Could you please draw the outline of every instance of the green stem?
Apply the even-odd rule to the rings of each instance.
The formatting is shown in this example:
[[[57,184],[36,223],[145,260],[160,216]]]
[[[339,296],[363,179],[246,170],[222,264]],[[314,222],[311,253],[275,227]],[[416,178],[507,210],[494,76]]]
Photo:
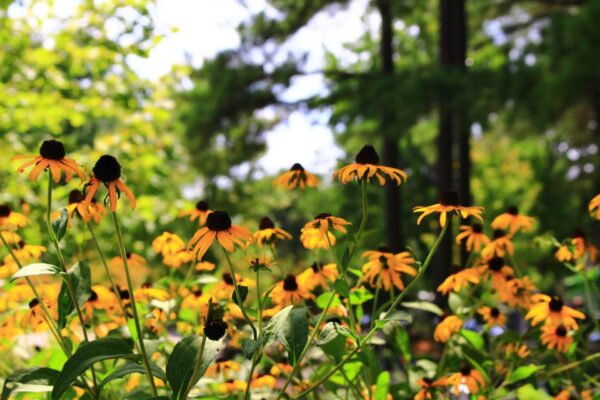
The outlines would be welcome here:
[[[250,319],[244,307],[241,295],[239,291],[237,280],[235,275],[235,271],[234,269],[228,253],[226,249],[222,248],[224,253],[227,260],[234,287],[234,292],[238,302],[238,305],[246,321],[250,326],[252,330],[254,340],[258,339],[258,333],[253,323]]]
[[[382,319],[386,319],[396,308],[405,295],[412,289],[429,267],[431,261],[446,233],[450,223],[450,219],[443,228],[427,256],[425,261],[416,276],[406,288],[400,294],[394,301],[389,308]],[[346,363],[360,350],[361,346],[356,346],[350,353],[345,356],[342,360],[310,387],[305,390],[293,399],[299,399],[303,398],[314,390],[326,381],[338,370]],[[380,328],[376,326],[368,332],[361,342],[365,344],[377,333]],[[600,352],[596,354],[600,356]]]
[[[179,400],[186,400],[189,393],[195,384],[195,383],[199,378],[198,376],[200,368],[202,364],[202,359],[205,347],[206,341],[206,335],[204,334],[202,338],[201,346],[200,351],[197,356],[195,362],[194,368],[188,386],[181,395],[176,398]]]
[[[375,295],[374,295],[372,308],[371,315],[370,329],[372,329],[374,325],[374,322],[376,318],[377,308],[380,290],[381,275],[380,275],[377,280],[376,285]]]
[[[131,304],[134,322],[136,330],[140,351],[148,380],[151,386],[154,396],[158,395],[151,370],[143,339],[143,333],[140,325],[132,282],[128,266],[126,251],[116,211],[111,212],[116,233],[121,257],[123,262]]]
[[[584,289],[586,297],[586,301],[588,308],[589,313],[596,330],[600,332],[600,326],[597,317],[597,313],[595,307],[594,299],[592,295],[591,286],[587,276],[584,269],[580,274],[583,280],[584,285]]]
[[[600,358],[600,352],[589,355],[581,360],[570,363],[554,369],[546,374],[547,377],[554,375],[564,372],[577,367],[583,364],[594,360]]]
[[[260,336],[262,332],[263,318],[263,309],[261,292],[260,287],[260,272],[257,268],[256,273],[256,288],[257,292],[258,310],[258,330],[259,336]]]
[[[252,360],[252,364],[247,379],[245,392],[244,397],[245,400],[249,400],[251,397],[251,391],[250,387],[255,368],[258,364],[257,356],[255,355]]]

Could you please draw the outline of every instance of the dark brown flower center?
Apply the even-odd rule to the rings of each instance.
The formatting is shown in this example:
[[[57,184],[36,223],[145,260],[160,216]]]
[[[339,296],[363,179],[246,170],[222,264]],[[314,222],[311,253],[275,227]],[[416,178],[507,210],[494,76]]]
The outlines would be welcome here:
[[[515,216],[519,214],[519,210],[517,206],[513,205],[512,205],[508,207],[507,212],[509,214]]]
[[[275,228],[275,225],[272,220],[268,217],[264,217],[260,220],[259,225],[259,230],[271,229]]]
[[[365,145],[358,153],[355,158],[356,163],[362,164],[366,164],[379,165],[379,157],[373,146],[369,145]]]
[[[387,270],[388,268],[389,270],[388,259],[386,256],[382,255],[379,257],[379,261],[382,265],[382,268]]]
[[[290,169],[290,171],[304,171],[304,169],[302,165],[298,163],[295,163]]]
[[[490,315],[495,318],[497,318],[500,314],[500,312],[498,308],[494,307],[492,309],[491,307]]]
[[[439,203],[444,206],[459,206],[460,204],[458,193],[454,191],[450,191],[442,193],[439,199]]]
[[[89,302],[94,302],[98,300],[98,293],[93,290],[91,290],[91,293],[89,298],[88,299]]]
[[[488,265],[490,269],[497,272],[501,270],[504,265],[504,259],[501,257],[493,257],[493,258],[489,260]]]
[[[479,234],[483,232],[483,228],[481,224],[477,223],[473,223],[472,225],[472,229],[473,233]]]
[[[549,309],[554,312],[560,312],[562,309],[564,305],[564,303],[560,297],[556,296],[554,296],[549,303]]]
[[[17,248],[19,249],[23,249],[26,245],[25,241],[24,240],[20,240],[17,244]]]
[[[29,308],[32,309],[36,306],[39,305],[39,300],[36,298],[32,299],[29,303]]]
[[[493,239],[499,239],[503,237],[505,237],[505,232],[503,230],[497,229],[493,231]]]
[[[316,216],[315,217],[316,220],[320,220],[325,219],[332,216],[331,214],[327,213],[321,213]]]
[[[0,205],[0,217],[7,217],[10,215],[12,210],[11,209],[7,204],[2,204],[4,205]]]
[[[295,276],[291,274],[288,274],[284,280],[283,286],[283,290],[292,292],[297,290],[298,286],[297,281]]]
[[[576,228],[573,232],[571,237],[574,239],[576,238],[580,238],[585,239],[586,237],[585,232],[580,228]]]
[[[222,338],[225,334],[228,326],[227,323],[221,320],[210,320],[205,323],[204,330],[205,336],[212,340],[216,341]]]
[[[469,376],[471,372],[472,368],[468,366],[462,367],[460,371],[463,376]]]
[[[433,382],[433,380],[431,378],[425,377],[421,379],[423,380],[423,382],[428,386],[432,384]]]
[[[209,214],[207,218],[206,225],[210,231],[226,231],[231,228],[232,224],[229,215],[224,211],[214,211]]]
[[[564,325],[560,324],[556,329],[556,335],[560,337],[566,337],[567,333],[567,330]]]
[[[79,190],[77,189],[73,189],[69,194],[68,200],[68,204],[72,204],[79,203],[84,199],[83,193]]]
[[[231,274],[226,272],[227,273],[223,273],[222,276],[223,281],[228,285],[233,285],[233,279]]]
[[[145,282],[140,286],[144,289],[152,288],[153,285],[152,282],[147,281]]]
[[[54,140],[45,140],[42,144],[39,150],[40,155],[45,159],[56,160],[62,160],[65,156],[65,151],[64,146],[61,142]]]
[[[328,319],[327,318],[327,322],[330,322],[336,324],[341,325],[342,322],[340,318],[338,317],[332,317]]]
[[[119,289],[119,297],[124,300],[130,299],[130,292],[126,289]]]
[[[314,262],[311,266],[313,272],[318,273],[322,268],[322,264],[319,262]]]
[[[209,208],[208,203],[205,201],[202,200],[197,202],[195,208],[199,211],[207,211]]]
[[[379,246],[377,250],[380,252],[385,253],[390,253],[391,251],[391,249],[389,247],[385,246]]]
[[[93,169],[93,173],[96,178],[105,184],[111,182],[115,181],[121,177],[121,166],[115,157],[108,155],[102,155],[98,160],[95,165]]]
[[[200,288],[197,288],[192,291],[192,293],[193,293],[195,297],[197,297],[201,296],[203,292],[202,291]]]

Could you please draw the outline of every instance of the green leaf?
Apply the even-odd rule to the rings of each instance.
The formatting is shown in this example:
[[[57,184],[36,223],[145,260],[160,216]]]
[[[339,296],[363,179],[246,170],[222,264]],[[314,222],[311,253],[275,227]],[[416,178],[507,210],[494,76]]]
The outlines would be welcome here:
[[[178,399],[188,388],[193,386],[203,375],[211,363],[215,360],[218,353],[221,350],[223,341],[213,341],[207,338],[204,345],[204,349],[201,350],[203,338],[199,336],[193,335],[185,338],[176,345],[167,362],[166,371],[167,379],[173,390],[173,398]],[[196,378],[192,383],[192,378],[197,358],[202,352],[202,357]]]
[[[249,291],[247,286],[239,285],[238,286],[238,290],[241,300],[242,304],[246,299]],[[232,300],[235,304],[239,306],[238,299],[235,289],[232,294]]]
[[[436,315],[441,316],[445,313],[440,307],[433,303],[425,301],[415,301],[413,302],[407,302],[401,303],[401,306],[408,308],[416,309],[430,312]]]
[[[241,340],[241,344],[243,352],[245,356],[248,360],[251,360],[257,350],[259,350],[261,346],[265,344],[268,338],[263,335],[256,340],[245,338]]]
[[[350,290],[348,285],[347,282],[341,279],[337,279],[334,283],[334,288],[337,293],[345,298],[349,298],[350,296]]]
[[[54,265],[45,263],[36,263],[25,266],[16,272],[10,279],[11,281],[19,278],[32,276],[49,275],[59,275],[63,273],[62,269]]]
[[[69,280],[75,292],[75,294],[79,307],[82,307],[91,295],[91,274],[89,266],[86,262],[80,261],[67,271],[67,272],[63,277],[64,280]],[[66,282],[63,282],[59,293],[58,302],[58,322],[60,329],[64,328],[67,323],[67,317],[75,310]]]
[[[537,390],[534,386],[530,384],[526,384],[517,390],[517,398],[520,400],[551,400],[554,398],[549,395],[543,390]]]
[[[507,379],[506,384],[511,384],[528,378],[534,374],[538,371],[544,368],[544,366],[534,365],[536,364],[531,364],[526,366],[521,366],[514,370]]]
[[[374,395],[374,400],[387,400],[387,396],[389,392],[390,376],[389,372],[385,371],[380,373],[377,379],[376,383],[376,387]]]
[[[55,381],[51,399],[56,400],[60,399],[63,393],[90,367],[95,363],[103,360],[123,358],[128,359],[134,359],[138,357],[133,354],[131,345],[126,340],[111,338],[104,338],[80,345],[76,352],[67,360]]]
[[[107,384],[112,381],[134,373],[145,374],[146,371],[143,365],[133,362],[129,362],[119,367],[113,371],[101,381],[98,387],[98,390],[101,391],[103,387]],[[153,363],[151,363],[150,366],[153,376],[157,377],[166,382],[167,378],[165,374],[160,367]]]
[[[269,345],[277,340],[278,340],[279,334],[283,327],[287,323],[287,319],[291,310],[294,307],[291,305],[282,309],[273,316],[265,328],[265,336],[267,337],[267,341],[266,345]]]
[[[482,351],[484,348],[485,342],[482,336],[478,333],[473,331],[467,330],[460,330],[460,334],[476,349]]]
[[[9,375],[5,379],[0,400],[8,400],[12,392],[16,392],[17,388],[21,392],[25,391],[25,385],[53,385],[55,380],[59,373],[59,371],[48,368],[37,368],[20,369],[13,372]]]
[[[346,339],[336,328],[337,324],[331,322],[326,324],[320,332],[317,340],[317,344],[325,353],[333,358],[337,363],[341,360],[345,353]]]
[[[288,318],[288,322],[281,331],[282,333],[281,340],[288,353],[288,358],[291,365],[295,365],[308,339],[308,310],[305,306],[301,308],[293,308],[290,312]]]
[[[65,234],[67,229],[68,217],[68,209],[64,208],[59,209],[60,215],[57,219],[51,222],[52,229],[58,241],[59,241],[63,238]]]
[[[350,299],[350,304],[353,305],[360,305],[370,300],[374,297],[372,293],[369,292],[366,288],[362,287],[361,287],[351,291],[349,299]]]
[[[343,254],[342,259],[342,264],[341,266],[343,270],[346,270],[348,266],[350,259],[350,253],[349,248],[346,248]]]
[[[331,297],[332,296],[336,297],[336,294],[331,292],[327,292],[322,294],[318,297],[317,298],[315,302],[317,306],[321,309],[325,309],[325,308]],[[334,307],[338,305],[341,305],[341,300],[340,302],[339,298],[334,298],[331,304],[331,307]]]

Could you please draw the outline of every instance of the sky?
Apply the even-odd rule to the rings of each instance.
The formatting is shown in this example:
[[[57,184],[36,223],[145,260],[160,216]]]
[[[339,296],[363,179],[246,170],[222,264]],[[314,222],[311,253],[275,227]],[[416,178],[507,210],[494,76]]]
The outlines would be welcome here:
[[[205,59],[214,57],[219,51],[237,47],[240,41],[236,28],[240,22],[247,20],[252,14],[265,10],[270,16],[277,17],[277,11],[269,7],[265,0],[157,0],[154,16],[159,33],[165,33],[165,39],[154,48],[148,59],[135,59],[130,62],[140,75],[146,78],[155,79],[168,72],[173,64],[184,63],[188,56],[194,66],[200,66]],[[306,114],[298,110],[266,135],[267,152],[257,163],[269,175],[290,167],[295,162],[300,162],[309,170],[323,174],[329,174],[336,167],[337,160],[345,154],[335,142],[333,132],[327,124],[327,112]],[[308,25],[300,30],[280,51],[281,55],[291,52],[297,54],[308,53],[306,71],[317,71],[323,68],[325,51],[330,51],[350,64],[354,55],[344,48],[344,43],[356,40],[367,29],[377,32],[379,21],[366,13],[367,0],[353,0],[348,8],[335,13],[322,12],[313,18]],[[294,101],[326,91],[322,74],[313,74],[308,76],[294,79],[291,87],[281,97],[287,101]]]

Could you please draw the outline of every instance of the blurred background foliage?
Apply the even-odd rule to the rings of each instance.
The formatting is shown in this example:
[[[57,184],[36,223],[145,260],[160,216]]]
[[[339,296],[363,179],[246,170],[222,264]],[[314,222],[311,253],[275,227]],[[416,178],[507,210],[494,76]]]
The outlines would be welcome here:
[[[333,13],[348,6],[351,0],[268,0],[278,17],[261,12],[239,27],[241,42],[238,48],[221,52],[197,68],[180,64],[158,81],[143,80],[131,67],[131,57],[145,57],[162,38],[156,31],[148,0],[79,1],[76,13],[67,19],[54,14],[52,2],[31,0],[14,2],[0,1],[0,137],[4,162],[0,164],[1,200],[17,208],[21,198],[34,206],[43,204],[45,182],[25,185],[25,176],[16,177],[12,155],[35,153],[41,141],[52,136],[64,142],[70,155],[90,170],[98,156],[108,152],[118,157],[139,202],[134,214],[126,210],[128,238],[135,238],[133,249],[150,256],[150,241],[167,228],[189,239],[195,227],[175,220],[179,211],[205,198],[213,209],[226,209],[253,230],[261,216],[268,215],[297,237],[302,224],[317,213],[329,212],[359,223],[359,188],[331,183],[327,175],[320,190],[286,193],[272,188],[272,177],[261,175],[256,160],[265,152],[267,132],[296,111],[326,110],[337,140],[348,153],[339,165],[351,161],[355,152],[369,142],[382,151],[391,143],[399,152],[395,164],[409,172],[409,182],[401,188],[401,200],[393,206],[384,202],[384,191],[374,187],[369,192],[372,213],[365,248],[385,244],[384,222],[393,208],[400,211],[402,242],[421,254],[436,223],[417,227],[410,208],[437,202],[438,110],[441,101],[463,110],[467,114],[473,168],[468,178],[474,203],[485,207],[488,221],[513,203],[539,220],[535,231],[564,238],[580,225],[597,241],[599,225],[587,217],[586,204],[600,190],[599,131],[600,98],[599,1],[586,0],[501,0],[493,2],[466,1],[467,53],[464,72],[439,67],[440,31],[439,0],[402,1],[372,0],[368,10],[391,22],[392,71],[382,68],[382,37],[367,30],[359,40],[345,44],[353,63],[328,53],[323,71],[306,70],[306,57],[273,55],[320,12]],[[289,103],[280,95],[297,77],[323,73],[327,83],[327,92]],[[551,262],[552,252],[544,249],[528,262]],[[56,205],[64,205],[71,186],[57,189]],[[29,230],[29,241],[40,242],[39,231]],[[7,13],[10,3],[19,4],[20,13]],[[289,246],[290,254],[301,254],[298,242]],[[460,170],[459,162],[453,161],[452,170]],[[290,166],[296,161],[290,148]]]

